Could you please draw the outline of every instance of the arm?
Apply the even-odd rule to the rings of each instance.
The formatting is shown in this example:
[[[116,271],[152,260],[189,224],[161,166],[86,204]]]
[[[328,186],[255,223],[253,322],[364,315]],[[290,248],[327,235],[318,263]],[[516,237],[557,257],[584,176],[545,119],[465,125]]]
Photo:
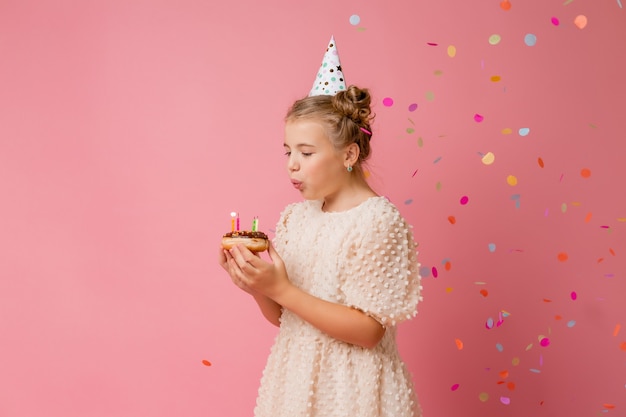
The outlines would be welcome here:
[[[281,306],[289,310],[330,336],[340,340],[367,348],[375,347],[385,333],[385,328],[373,318],[358,310],[342,305],[323,300],[307,293],[294,286],[289,280],[282,260],[270,243],[269,254],[273,262],[266,262],[248,251],[245,247],[239,246],[232,248],[227,263],[234,281],[238,286],[248,288],[255,292],[264,296],[277,306]]]

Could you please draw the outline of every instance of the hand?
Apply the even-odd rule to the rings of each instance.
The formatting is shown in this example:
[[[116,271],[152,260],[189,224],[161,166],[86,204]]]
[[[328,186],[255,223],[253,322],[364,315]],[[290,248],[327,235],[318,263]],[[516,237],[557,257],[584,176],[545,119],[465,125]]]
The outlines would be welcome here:
[[[233,283],[245,291],[253,295],[258,293],[272,299],[277,297],[291,285],[287,275],[286,269],[282,260],[270,242],[268,252],[271,262],[266,261],[256,254],[250,251],[243,245],[237,245],[228,251],[224,250],[221,257],[220,262],[222,266],[230,275]]]

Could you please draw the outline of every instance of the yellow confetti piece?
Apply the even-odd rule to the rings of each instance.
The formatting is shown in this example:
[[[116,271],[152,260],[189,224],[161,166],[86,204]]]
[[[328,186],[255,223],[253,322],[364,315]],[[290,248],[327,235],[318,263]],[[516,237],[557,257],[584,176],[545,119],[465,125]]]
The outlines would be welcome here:
[[[479,395],[479,399],[481,402],[485,402],[488,401],[489,397],[489,394],[485,392],[481,392]]]
[[[453,287],[448,287],[445,289],[446,293],[451,293],[453,291]]]
[[[516,186],[518,183],[518,181],[517,177],[513,175],[509,175],[506,180],[508,185],[512,186]]]
[[[447,49],[447,53],[450,58],[456,57],[455,56],[457,51],[456,52],[456,47],[452,45],[449,45]]]
[[[512,133],[512,129],[510,128],[504,128],[501,132],[502,134],[507,135],[511,134]]]
[[[491,152],[487,152],[481,159],[483,164],[488,165],[492,165],[495,160],[495,155]]]
[[[495,76],[491,76],[490,79],[493,82],[497,82],[501,81],[501,76],[497,75],[493,75]]]
[[[517,366],[520,364],[520,360],[519,357],[514,357],[512,360],[512,364],[513,366]]]

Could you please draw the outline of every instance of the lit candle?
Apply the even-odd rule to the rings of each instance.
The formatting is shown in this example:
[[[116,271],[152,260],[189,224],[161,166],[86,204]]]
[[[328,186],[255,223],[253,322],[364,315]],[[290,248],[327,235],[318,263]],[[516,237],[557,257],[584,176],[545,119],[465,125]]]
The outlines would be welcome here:
[[[235,212],[231,212],[231,232],[234,232],[235,230],[235,218],[237,215],[237,213]]]

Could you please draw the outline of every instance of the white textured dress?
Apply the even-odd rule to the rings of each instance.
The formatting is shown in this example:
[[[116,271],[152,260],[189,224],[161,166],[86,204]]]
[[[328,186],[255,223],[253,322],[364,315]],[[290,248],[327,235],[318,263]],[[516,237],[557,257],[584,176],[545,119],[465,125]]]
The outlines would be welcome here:
[[[276,250],[284,260],[291,282],[305,291],[322,299],[356,308],[370,315],[386,326],[385,335],[376,347],[368,349],[340,341],[325,334],[288,310],[283,310],[280,328],[263,373],[255,413],[256,417],[419,417],[421,413],[409,374],[397,351],[395,323],[415,316],[421,290],[416,248],[410,228],[394,205],[383,197],[372,197],[358,206],[343,212],[326,213],[321,211],[321,201],[307,201],[286,206],[278,223],[274,243]]]

